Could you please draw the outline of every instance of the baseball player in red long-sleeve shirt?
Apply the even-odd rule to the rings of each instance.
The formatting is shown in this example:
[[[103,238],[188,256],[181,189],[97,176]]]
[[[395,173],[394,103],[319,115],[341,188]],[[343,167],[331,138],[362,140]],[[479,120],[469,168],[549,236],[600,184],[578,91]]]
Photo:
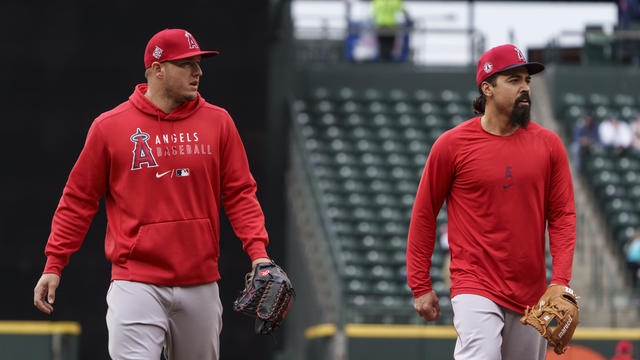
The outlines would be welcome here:
[[[144,58],[147,83],[138,85],[128,101],[101,115],[94,121],[88,133],[85,145],[70,175],[52,222],[52,230],[45,250],[47,260],[44,271],[34,290],[34,304],[42,312],[51,313],[62,270],[82,242],[101,197],[105,195],[108,221],[105,243],[106,256],[112,262],[112,280],[107,295],[108,310],[109,352],[113,359],[158,359],[164,346],[169,359],[218,359],[222,312],[217,281],[220,277],[217,264],[219,253],[219,211],[221,203],[254,267],[259,263],[269,261],[265,248],[268,242],[263,213],[255,195],[256,184],[250,172],[245,151],[232,119],[225,110],[207,103],[197,91],[202,72],[200,58],[216,55],[216,51],[202,51],[190,32],[178,29],[166,29],[154,35],[147,45]]]
[[[565,148],[557,135],[529,120],[531,104],[529,83],[532,75],[545,69],[542,64],[526,61],[522,52],[511,44],[489,49],[479,60],[476,80],[481,95],[473,102],[474,111],[479,115],[444,133],[433,145],[422,176],[414,205],[408,238],[407,259],[408,283],[414,293],[414,306],[417,312],[428,321],[434,321],[439,315],[438,297],[432,289],[429,272],[435,239],[437,215],[446,199],[451,260],[451,293],[455,327],[458,335],[454,356],[455,360],[472,359],[492,360],[497,359],[540,360],[545,358],[546,342],[533,327],[520,324],[519,320],[527,305],[534,305],[547,288],[545,268],[545,228],[548,228],[553,269],[550,286],[569,286],[575,240],[575,209],[572,183]]]

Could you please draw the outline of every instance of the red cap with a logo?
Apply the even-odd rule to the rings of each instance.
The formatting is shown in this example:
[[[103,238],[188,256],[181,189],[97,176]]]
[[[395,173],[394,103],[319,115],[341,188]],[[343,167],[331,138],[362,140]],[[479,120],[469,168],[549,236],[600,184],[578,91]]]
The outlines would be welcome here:
[[[198,55],[205,57],[217,55],[219,51],[201,51],[194,37],[188,31],[181,29],[166,29],[155,34],[149,41],[146,47],[144,57],[145,68],[149,68],[153,62],[161,62],[186,58]]]
[[[480,58],[478,63],[476,80],[478,86],[486,79],[493,74],[522,66],[526,67],[530,75],[538,73],[544,70],[544,65],[536,62],[527,62],[524,55],[520,49],[513,45],[508,44],[495,47],[485,52]]]

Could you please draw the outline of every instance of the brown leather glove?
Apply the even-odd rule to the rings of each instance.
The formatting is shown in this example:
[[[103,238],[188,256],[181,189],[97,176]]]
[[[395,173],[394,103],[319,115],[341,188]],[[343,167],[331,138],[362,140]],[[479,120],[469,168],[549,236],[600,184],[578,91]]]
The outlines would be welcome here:
[[[551,285],[542,296],[536,305],[532,307],[527,306],[524,316],[519,320],[523,324],[533,326],[549,343],[557,354],[561,354],[565,352],[567,346],[573,335],[576,328],[579,323],[578,319],[579,311],[577,297],[571,288],[561,285]],[[550,327],[550,323],[555,319],[558,326],[554,328]]]

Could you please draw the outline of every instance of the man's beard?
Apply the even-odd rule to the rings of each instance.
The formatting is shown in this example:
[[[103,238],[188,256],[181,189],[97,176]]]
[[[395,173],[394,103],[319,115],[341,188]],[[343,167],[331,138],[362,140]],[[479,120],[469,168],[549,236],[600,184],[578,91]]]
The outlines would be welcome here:
[[[511,113],[509,121],[512,127],[516,127],[527,128],[530,121],[530,111],[532,104],[531,100],[528,94],[525,93],[518,97],[515,101],[513,109]],[[525,100],[529,101],[529,105],[523,107],[518,105]]]

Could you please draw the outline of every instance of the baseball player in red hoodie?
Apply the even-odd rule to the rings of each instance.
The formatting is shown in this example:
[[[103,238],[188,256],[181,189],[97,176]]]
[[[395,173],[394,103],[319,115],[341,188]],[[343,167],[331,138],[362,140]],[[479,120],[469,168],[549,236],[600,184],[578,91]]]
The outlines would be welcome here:
[[[532,75],[545,69],[542,64],[527,62],[522,52],[514,45],[502,45],[485,52],[479,60],[476,79],[480,94],[472,106],[479,115],[444,133],[433,145],[421,179],[413,209],[408,239],[407,256],[408,283],[413,292],[415,310],[428,321],[434,321],[439,315],[438,297],[432,289],[429,271],[434,247],[437,215],[446,199],[448,219],[448,235],[451,258],[451,293],[455,327],[458,335],[454,356],[456,360],[476,359],[481,360],[516,359],[523,360],[541,360],[545,358],[546,342],[533,327],[521,324],[519,320],[527,306],[536,304],[547,288],[545,268],[545,229],[549,232],[550,251],[553,257],[553,273],[550,286],[569,286],[575,240],[575,209],[572,182],[565,149],[557,134],[529,121],[531,100],[529,83]]]
[[[202,72],[200,62],[202,58],[217,55],[217,51],[202,51],[191,33],[180,29],[166,29],[154,35],[148,43],[144,55],[147,83],[137,85],[129,100],[96,118],[89,130],[84,148],[71,172],[52,222],[52,229],[45,251],[47,259],[43,274],[34,290],[34,305],[42,311],[51,314],[62,270],[82,242],[101,197],[105,195],[108,220],[104,250],[112,265],[112,280],[107,295],[108,310],[109,352],[113,359],[158,359],[164,346],[169,359],[218,359],[222,312],[217,281],[220,277],[217,264],[219,253],[219,210],[222,205],[253,266],[269,260],[265,248],[268,242],[262,210],[255,195],[256,184],[250,172],[244,147],[232,119],[224,109],[207,103],[197,92]]]

